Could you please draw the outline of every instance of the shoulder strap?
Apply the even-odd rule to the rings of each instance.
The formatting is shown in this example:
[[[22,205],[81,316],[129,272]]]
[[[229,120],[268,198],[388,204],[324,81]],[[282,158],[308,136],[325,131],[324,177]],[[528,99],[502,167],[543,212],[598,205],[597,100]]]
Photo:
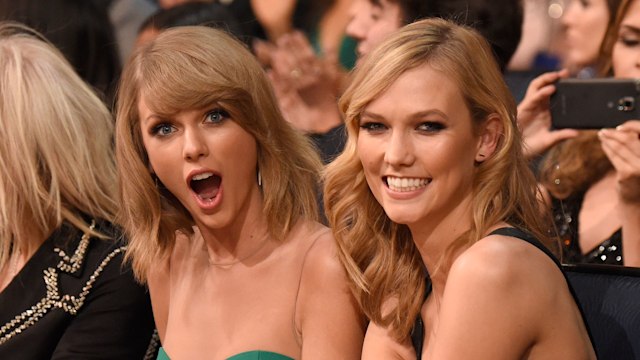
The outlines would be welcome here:
[[[511,227],[504,227],[495,230],[488,235],[500,235],[513,237],[518,238],[522,240],[527,242],[536,247],[544,253],[553,260],[553,261],[564,274],[562,267],[560,262],[556,256],[545,246],[537,239],[529,233],[517,228]]]
[[[592,344],[595,345],[590,327],[586,320],[585,312],[577,294],[560,262],[553,253],[531,234],[520,229],[511,227],[504,227],[493,231],[489,235],[494,234],[515,237],[521,239],[535,246],[551,258],[560,270],[566,281],[570,292],[574,299],[584,322],[587,332]]]
[[[424,327],[423,320],[420,313],[418,313],[413,327],[410,335],[412,344],[414,349],[416,353],[416,359],[421,360],[424,338]],[[425,294],[424,298],[426,299],[432,291],[432,285],[430,280],[428,276],[425,277],[426,285]]]

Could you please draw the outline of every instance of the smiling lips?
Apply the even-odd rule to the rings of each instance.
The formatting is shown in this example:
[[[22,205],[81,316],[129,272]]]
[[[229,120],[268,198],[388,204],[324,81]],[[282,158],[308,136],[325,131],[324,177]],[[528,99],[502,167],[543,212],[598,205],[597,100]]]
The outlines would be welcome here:
[[[221,177],[211,172],[206,172],[204,173],[198,174],[192,177],[189,184],[191,188],[198,197],[202,200],[206,202],[212,201],[218,193],[220,188]]]
[[[427,186],[432,180],[428,178],[403,178],[387,176],[384,179],[389,189],[393,191],[400,192],[406,192],[418,190]]]

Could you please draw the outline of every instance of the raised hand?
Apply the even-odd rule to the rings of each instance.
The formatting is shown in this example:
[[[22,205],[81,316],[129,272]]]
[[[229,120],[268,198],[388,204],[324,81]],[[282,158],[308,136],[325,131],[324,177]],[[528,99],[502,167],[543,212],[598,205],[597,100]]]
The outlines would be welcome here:
[[[551,130],[551,115],[549,109],[550,97],[555,91],[555,87],[554,83],[559,79],[568,77],[569,73],[565,70],[550,72],[540,75],[530,82],[524,98],[517,107],[518,112],[517,117],[518,125],[522,132],[524,141],[524,153],[527,158],[531,158],[541,154],[559,141],[577,136],[579,131],[572,129]]]

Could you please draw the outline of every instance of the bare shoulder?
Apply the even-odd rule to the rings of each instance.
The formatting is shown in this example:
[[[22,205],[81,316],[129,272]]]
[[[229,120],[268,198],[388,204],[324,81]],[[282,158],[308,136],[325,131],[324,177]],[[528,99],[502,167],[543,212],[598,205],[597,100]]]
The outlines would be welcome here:
[[[510,236],[492,235],[480,240],[461,253],[454,261],[449,271],[443,295],[437,336],[431,348],[433,358],[489,358],[496,359],[521,358],[526,351],[539,343],[541,338],[547,338],[554,323],[567,314],[567,306],[572,300],[562,273],[552,259],[539,249],[525,241]],[[492,323],[488,329],[486,323]]]
[[[181,234],[176,236],[175,245],[170,255],[165,258],[157,260],[147,274],[147,282],[151,299],[152,307],[157,329],[161,340],[164,340],[168,319],[170,304],[172,278],[172,273],[184,263],[190,251],[191,243],[190,239],[187,235]]]
[[[308,359],[327,358],[360,359],[365,326],[365,320],[349,287],[346,272],[339,261],[333,237],[329,229],[317,223],[306,223],[304,231],[299,231],[297,236],[302,236],[311,241],[305,246],[305,250],[296,309],[296,328],[301,336],[303,345],[302,358]]]
[[[531,308],[538,308],[542,311],[552,306],[557,300],[558,293],[564,293],[568,291],[566,281],[561,271],[550,257],[532,244],[514,237],[499,235],[491,235],[482,239],[463,252],[453,263],[447,281],[447,288],[478,297],[484,297],[488,302],[496,305],[505,302],[516,312],[530,306],[528,313],[537,313]]]
[[[461,254],[455,261],[451,268],[452,273],[464,272],[466,276],[475,276],[483,278],[487,281],[496,281],[503,282],[509,280],[515,281],[525,279],[535,280],[537,278],[543,279],[546,283],[551,278],[563,279],[561,271],[550,257],[532,244],[518,238],[501,235],[490,235],[478,241]]]
[[[322,224],[314,222],[306,222],[304,225],[304,230],[300,232],[298,236],[304,237],[307,245],[303,251],[305,251],[304,267],[303,272],[308,273],[305,275],[318,276],[333,276],[344,277],[345,273],[338,256],[335,240],[330,229]]]

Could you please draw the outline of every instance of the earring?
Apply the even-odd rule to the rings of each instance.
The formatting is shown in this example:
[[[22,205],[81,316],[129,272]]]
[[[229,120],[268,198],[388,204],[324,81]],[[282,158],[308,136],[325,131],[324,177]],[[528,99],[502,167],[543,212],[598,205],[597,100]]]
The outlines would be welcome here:
[[[260,171],[258,168],[257,175],[257,179],[259,187],[262,187],[262,180]]]
[[[152,174],[152,177],[154,181],[155,188],[158,190],[162,190],[164,187],[164,186],[156,174]]]

